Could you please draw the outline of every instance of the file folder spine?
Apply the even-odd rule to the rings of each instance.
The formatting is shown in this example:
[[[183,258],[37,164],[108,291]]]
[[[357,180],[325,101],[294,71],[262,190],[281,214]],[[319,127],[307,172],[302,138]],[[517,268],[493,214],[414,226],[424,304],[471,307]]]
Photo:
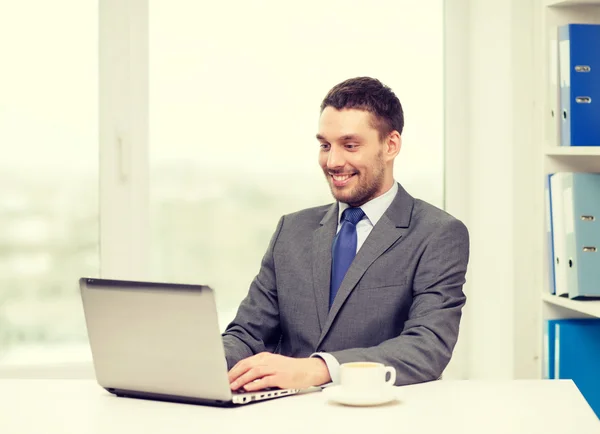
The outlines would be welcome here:
[[[561,118],[561,129],[560,134],[562,146],[571,146],[571,126],[570,119],[571,115],[570,98],[571,89],[570,70],[571,59],[570,58],[570,27],[568,25],[558,27],[559,51],[559,73]]]
[[[560,146],[560,131],[561,117],[559,75],[558,36],[558,26],[552,26],[547,37],[547,41],[549,50],[548,55],[548,75],[547,98],[547,116],[546,141],[549,146]]]
[[[555,372],[555,365],[554,361],[555,353],[555,326],[556,320],[546,320],[544,326],[543,355],[543,368],[542,379],[554,379]]]
[[[547,264],[548,268],[547,272],[548,280],[548,290],[551,294],[555,294],[556,291],[555,286],[555,278],[554,280],[555,270],[554,259],[555,257],[553,235],[552,207],[551,180],[552,174],[546,176],[545,181],[545,186],[546,224],[546,231],[547,239],[546,237],[548,255],[547,260],[548,260]]]
[[[597,416],[600,418],[600,319],[571,319],[555,320],[554,325],[554,379],[569,379],[573,381]]]
[[[557,172],[551,176],[550,183],[552,224],[554,264],[554,280],[555,294],[558,296],[568,296],[567,266],[567,258],[564,204],[563,197],[563,180],[567,172]]]
[[[569,297],[573,299],[586,298],[600,298],[600,173],[565,173],[563,180],[563,195],[565,215],[565,220],[567,267],[567,285]]]
[[[561,146],[600,146],[600,130],[597,125],[600,117],[600,49],[600,24],[569,24],[558,27],[559,49],[559,71],[561,118]]]

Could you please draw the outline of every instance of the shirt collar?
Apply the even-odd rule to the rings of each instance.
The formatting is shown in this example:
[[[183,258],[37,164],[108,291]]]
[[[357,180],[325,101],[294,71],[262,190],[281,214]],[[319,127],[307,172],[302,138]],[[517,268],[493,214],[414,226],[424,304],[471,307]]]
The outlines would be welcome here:
[[[398,184],[394,181],[392,187],[385,193],[367,202],[360,207],[363,211],[373,226],[378,222],[393,201],[398,191]],[[338,225],[340,222],[341,216],[344,210],[350,206],[347,203],[339,202],[338,213]]]

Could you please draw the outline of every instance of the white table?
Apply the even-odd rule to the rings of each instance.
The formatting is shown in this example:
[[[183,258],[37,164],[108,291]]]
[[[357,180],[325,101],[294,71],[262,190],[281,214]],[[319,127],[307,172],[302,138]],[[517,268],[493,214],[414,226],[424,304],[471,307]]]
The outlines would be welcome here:
[[[373,408],[353,408],[327,402],[323,393],[318,392],[286,397],[235,408],[219,408],[114,397],[90,380],[0,380],[0,434],[54,433],[69,434],[173,433],[177,434],[224,433],[278,433],[283,434],[304,433],[459,433],[600,434],[600,423],[572,381],[548,381],[521,380],[511,381],[442,381],[402,387],[396,389],[399,400],[395,403]]]

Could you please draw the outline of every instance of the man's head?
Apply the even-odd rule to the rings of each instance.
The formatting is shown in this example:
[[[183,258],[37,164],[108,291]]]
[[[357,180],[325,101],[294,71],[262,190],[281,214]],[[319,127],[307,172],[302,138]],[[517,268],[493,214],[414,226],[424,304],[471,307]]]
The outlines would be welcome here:
[[[322,103],[317,138],[320,143],[319,162],[325,174],[335,199],[353,206],[359,206],[387,191],[393,185],[393,162],[401,147],[401,137],[404,121],[402,105],[391,89],[375,79],[367,77],[359,77],[347,80],[333,87],[328,93]]]

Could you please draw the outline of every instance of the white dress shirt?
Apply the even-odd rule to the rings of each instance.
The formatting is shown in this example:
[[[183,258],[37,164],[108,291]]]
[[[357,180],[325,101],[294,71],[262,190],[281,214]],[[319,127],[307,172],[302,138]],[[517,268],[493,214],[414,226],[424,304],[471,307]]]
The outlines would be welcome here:
[[[398,191],[398,184],[395,180],[392,186],[387,192],[364,204],[360,207],[367,216],[356,224],[357,235],[357,253],[375,225],[383,215],[393,201]],[[339,384],[340,379],[339,376],[340,365],[336,358],[328,353],[314,353],[310,357],[318,356],[324,360],[328,368],[332,382],[326,385]],[[341,216],[344,210],[350,206],[348,204],[340,202],[339,204],[337,232],[341,227]]]

